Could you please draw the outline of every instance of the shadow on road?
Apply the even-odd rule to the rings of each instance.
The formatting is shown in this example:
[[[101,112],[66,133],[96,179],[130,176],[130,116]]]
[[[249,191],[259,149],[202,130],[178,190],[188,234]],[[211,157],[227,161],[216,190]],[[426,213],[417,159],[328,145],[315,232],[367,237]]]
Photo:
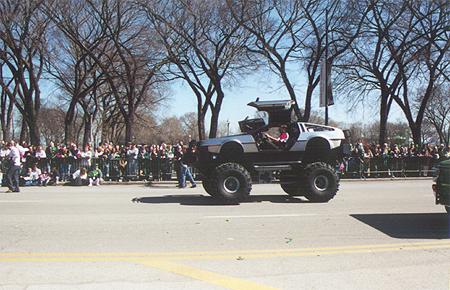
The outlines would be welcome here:
[[[133,198],[131,202],[138,203],[148,203],[152,204],[171,203],[176,203],[182,205],[199,206],[197,205],[212,206],[237,205],[240,203],[232,203],[214,198],[210,196],[200,195],[163,195],[165,196],[139,197]],[[242,203],[255,203],[260,202],[283,203],[307,203],[307,201],[298,198],[294,198],[289,196],[279,195],[251,195],[244,201],[239,202]]]
[[[450,216],[445,213],[405,213],[403,214],[353,214],[352,217],[380,231],[393,238],[406,239],[449,239],[450,237],[449,222]]]

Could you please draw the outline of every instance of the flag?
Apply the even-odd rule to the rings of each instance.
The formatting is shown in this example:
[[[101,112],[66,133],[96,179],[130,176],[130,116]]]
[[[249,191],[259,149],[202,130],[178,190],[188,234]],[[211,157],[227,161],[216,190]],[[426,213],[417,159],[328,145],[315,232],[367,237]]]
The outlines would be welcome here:
[[[325,60],[322,60],[321,64],[320,79],[320,107],[325,107],[326,105],[325,98],[327,97],[328,100],[327,105],[329,106],[334,104],[334,101],[332,93],[331,71],[331,61],[326,62]],[[326,85],[325,83],[325,79],[327,83]]]

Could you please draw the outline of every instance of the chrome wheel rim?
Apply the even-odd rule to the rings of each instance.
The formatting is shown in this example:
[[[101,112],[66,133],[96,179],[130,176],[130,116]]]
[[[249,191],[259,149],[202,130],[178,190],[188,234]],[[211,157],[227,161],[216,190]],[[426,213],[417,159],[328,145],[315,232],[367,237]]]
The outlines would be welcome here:
[[[238,178],[233,176],[228,176],[230,177],[225,178],[223,184],[224,188],[227,193],[233,194],[237,192],[239,190],[240,186],[240,182]]]
[[[322,192],[326,190],[327,189],[329,185],[329,181],[327,177],[328,176],[323,175],[319,175],[314,178],[314,185],[315,189]]]

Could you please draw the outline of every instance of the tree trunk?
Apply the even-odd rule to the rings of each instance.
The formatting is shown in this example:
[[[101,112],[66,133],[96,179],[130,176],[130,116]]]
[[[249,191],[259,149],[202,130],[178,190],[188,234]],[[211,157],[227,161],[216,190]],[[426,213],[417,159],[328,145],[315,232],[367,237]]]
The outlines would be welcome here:
[[[199,140],[204,140],[206,139],[205,120],[206,110],[203,110],[202,107],[201,102],[199,105],[198,103],[197,116],[197,123]]]
[[[64,140],[65,144],[69,144],[68,143],[73,141],[72,122],[73,124],[75,109],[76,109],[77,99],[76,97],[73,97],[70,104],[65,116],[64,125],[64,131],[65,135],[64,136]]]
[[[84,128],[83,143],[83,147],[85,147],[87,145],[92,142],[91,137],[92,122],[91,117],[90,115],[85,113],[84,118]]]
[[[217,134],[218,124],[219,112],[215,107],[214,111],[212,108],[211,111],[210,129],[209,135],[209,138],[216,138]]]
[[[422,138],[421,131],[421,125],[417,125],[416,123],[411,124],[410,122],[410,127],[414,144],[419,145],[423,144],[422,143],[422,141],[421,136]]]
[[[301,121],[306,122],[308,122],[310,117],[311,111],[311,101],[314,88],[312,83],[309,83],[308,85],[306,94],[305,99],[305,106],[303,116],[301,119]]]
[[[103,121],[106,119],[104,118],[103,117],[102,122],[101,137],[101,141],[102,143],[106,143],[110,142],[109,136],[109,132],[114,129],[108,126],[107,128],[107,122]]]
[[[10,133],[10,128],[8,128],[4,125],[2,123],[2,135],[3,141],[7,141],[6,142],[10,141],[11,138]]]
[[[6,116],[2,116],[1,123],[2,129],[2,133],[3,141],[10,141],[11,139],[12,118],[12,109],[10,114],[10,112],[9,111],[6,115],[5,113]],[[6,117],[6,121],[5,119]]]
[[[215,107],[211,106],[211,114],[210,127],[209,138],[216,138],[217,134],[219,120],[219,116],[221,108],[222,103],[225,95],[222,89],[220,81],[215,83],[216,97],[216,101],[214,106]]]
[[[297,102],[295,91],[287,75],[286,70],[286,69],[284,62],[281,66],[280,73],[281,73],[281,77],[286,88],[292,101],[296,102],[295,103],[293,107],[296,114],[299,120],[303,120],[303,117]],[[306,112],[306,107],[305,110]]]
[[[37,123],[37,118],[33,118],[33,120],[28,124],[29,130],[29,135],[30,141],[32,145],[40,145],[40,132],[39,127]]]
[[[22,116],[22,121],[20,134],[19,141],[20,143],[27,142],[28,144],[28,127],[26,122],[24,118]]]
[[[199,137],[199,140],[204,140],[206,139],[206,135],[205,126],[204,118],[198,118],[197,124]],[[201,115],[201,114],[202,113],[198,114]]]
[[[387,131],[387,126],[389,115],[390,108],[392,104],[392,99],[389,98],[389,94],[385,92],[382,92],[380,97],[381,101],[380,106],[380,114],[379,135],[379,141],[378,139],[379,144],[383,144],[386,143]]]
[[[125,117],[125,143],[132,142],[133,142],[134,136],[134,113],[129,113],[127,117],[126,119]]]
[[[11,139],[12,120],[13,114],[14,104],[15,103],[10,100],[8,106],[6,106],[6,105],[8,98],[6,94],[2,96],[1,119],[1,125],[3,141],[10,141]]]

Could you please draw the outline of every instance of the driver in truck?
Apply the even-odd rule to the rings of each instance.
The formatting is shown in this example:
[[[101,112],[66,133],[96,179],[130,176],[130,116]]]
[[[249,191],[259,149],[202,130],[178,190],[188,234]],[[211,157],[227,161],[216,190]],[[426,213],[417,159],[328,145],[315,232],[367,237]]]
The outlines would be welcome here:
[[[279,131],[280,129],[280,133],[278,137],[278,138],[272,136],[267,133],[264,133],[265,136],[274,143],[277,147],[281,149],[285,147],[287,142],[289,138],[289,134],[287,131],[287,125],[281,125]]]

